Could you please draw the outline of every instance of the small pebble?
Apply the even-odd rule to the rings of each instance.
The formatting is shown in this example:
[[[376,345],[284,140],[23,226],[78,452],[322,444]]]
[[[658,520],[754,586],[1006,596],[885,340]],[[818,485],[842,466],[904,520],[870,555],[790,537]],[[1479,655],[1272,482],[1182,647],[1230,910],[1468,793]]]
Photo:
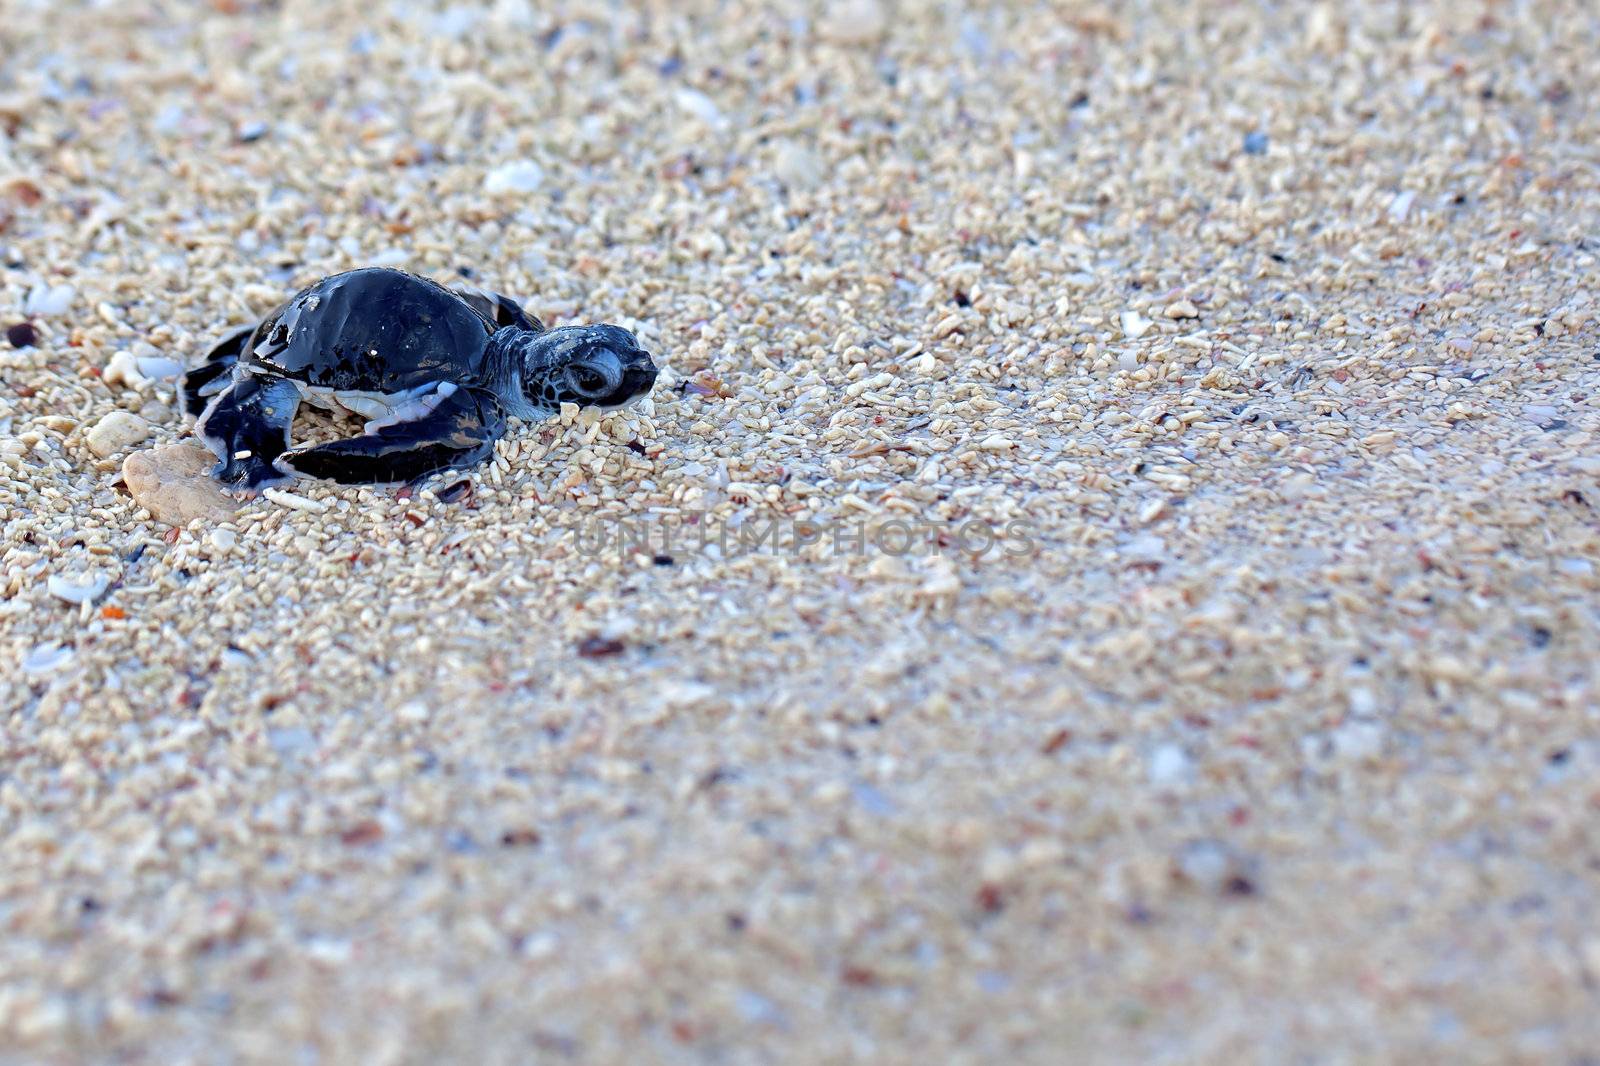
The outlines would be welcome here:
[[[5,333],[7,341],[13,348],[22,349],[36,346],[39,338],[37,329],[31,322],[20,322],[7,327]]]
[[[784,141],[777,149],[774,164],[774,172],[780,181],[790,188],[809,188],[814,186],[822,179],[824,171],[822,162],[812,150],[795,141]]]
[[[1174,319],[1191,319],[1199,317],[1199,312],[1194,303],[1188,300],[1179,300],[1167,306],[1164,313],[1167,318]]]
[[[1358,761],[1373,758],[1382,753],[1386,732],[1381,722],[1370,718],[1351,717],[1332,730],[1330,737],[1335,754],[1341,758]]]
[[[503,164],[489,172],[484,179],[484,190],[491,194],[503,194],[507,193],[524,194],[536,191],[544,182],[544,169],[534,162],[526,159]]]
[[[1145,533],[1131,538],[1121,547],[1120,552],[1126,560],[1138,562],[1155,562],[1164,560],[1168,554],[1168,548],[1164,539],[1152,533]]]
[[[929,572],[919,590],[922,596],[931,599],[940,599],[954,596],[962,591],[963,584],[953,564],[948,559],[938,558],[929,563]]]
[[[882,3],[877,0],[836,0],[828,6],[821,23],[822,35],[828,40],[838,44],[853,45],[872,43],[882,36],[887,26],[887,17]]]
[[[1253,865],[1228,844],[1212,839],[1200,839],[1187,842],[1178,851],[1173,861],[1173,872],[1182,880],[1205,892],[1221,895],[1250,895],[1254,893]]]
[[[31,317],[48,317],[62,315],[70,310],[77,293],[73,286],[64,284],[53,286],[40,284],[31,289],[25,301],[23,309],[25,314]]]
[[[1252,131],[1244,136],[1243,149],[1249,155],[1263,155],[1267,152],[1269,144],[1269,137],[1262,131]]]
[[[1158,787],[1169,786],[1187,782],[1193,774],[1193,761],[1181,746],[1169,743],[1157,747],[1150,756],[1148,766],[1148,775],[1151,784]]]
[[[150,425],[140,415],[125,411],[117,410],[108,413],[100,419],[86,435],[85,440],[90,450],[99,457],[106,457],[140,443],[150,436]]]
[[[1167,514],[1167,500],[1158,497],[1147,501],[1141,506],[1138,515],[1138,519],[1141,524],[1146,524],[1153,522]]]
[[[431,710],[427,703],[420,701],[410,701],[400,706],[396,713],[401,720],[412,723],[420,723],[428,720],[431,715]]]
[[[1395,195],[1387,210],[1388,217],[1393,221],[1398,222],[1405,221],[1416,198],[1416,192],[1412,190],[1405,190]]]
[[[694,116],[707,125],[713,127],[719,127],[724,124],[725,118],[721,110],[711,98],[704,93],[687,87],[681,87],[674,92],[674,98],[680,108]]]

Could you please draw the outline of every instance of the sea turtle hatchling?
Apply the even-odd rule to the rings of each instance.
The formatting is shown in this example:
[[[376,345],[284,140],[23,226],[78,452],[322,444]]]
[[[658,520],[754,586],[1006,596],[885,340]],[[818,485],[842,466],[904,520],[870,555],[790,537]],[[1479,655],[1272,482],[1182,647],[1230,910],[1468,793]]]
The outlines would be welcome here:
[[[352,484],[415,482],[444,469],[472,466],[489,456],[510,415],[528,419],[553,415],[564,402],[615,409],[649,393],[658,371],[633,334],[615,324],[546,328],[511,298],[470,289],[451,289],[416,275],[388,268],[363,268],[328,277],[302,290],[262,321],[229,334],[181,382],[183,411],[197,418],[196,433],[220,458],[212,476],[235,489],[249,492],[298,475]],[[364,434],[327,443],[290,447],[290,427],[300,401],[366,418]]]

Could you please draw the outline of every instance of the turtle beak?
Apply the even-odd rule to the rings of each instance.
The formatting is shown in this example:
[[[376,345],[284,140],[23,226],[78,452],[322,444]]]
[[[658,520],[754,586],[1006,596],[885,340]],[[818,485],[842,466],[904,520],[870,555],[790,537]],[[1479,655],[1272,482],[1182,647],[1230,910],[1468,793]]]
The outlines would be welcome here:
[[[648,394],[653,387],[659,372],[648,352],[637,349],[630,353],[631,358],[625,363],[622,380],[617,391],[623,404]]]
[[[656,385],[656,363],[650,361],[650,352],[635,348],[622,363],[622,380],[611,397],[608,407],[619,407],[649,394]]]

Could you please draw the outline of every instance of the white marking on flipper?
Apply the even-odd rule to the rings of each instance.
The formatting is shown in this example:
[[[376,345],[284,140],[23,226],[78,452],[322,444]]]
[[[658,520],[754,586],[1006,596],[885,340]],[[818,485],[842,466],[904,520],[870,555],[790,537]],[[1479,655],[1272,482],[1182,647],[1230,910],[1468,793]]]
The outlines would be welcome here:
[[[335,396],[336,402],[347,411],[366,418],[379,418],[392,409],[390,405],[380,398],[350,394],[339,394]]]
[[[366,434],[370,435],[383,428],[404,423],[416,421],[427,416],[447,398],[457,392],[458,386],[450,382],[440,382],[432,393],[422,394],[389,409],[386,414],[367,422],[364,427]]]
[[[347,413],[370,419],[383,417],[393,410],[432,390],[435,386],[431,383],[413,389],[392,393],[356,390],[336,390],[321,386],[308,386],[302,388],[303,399],[316,407],[335,413]]]

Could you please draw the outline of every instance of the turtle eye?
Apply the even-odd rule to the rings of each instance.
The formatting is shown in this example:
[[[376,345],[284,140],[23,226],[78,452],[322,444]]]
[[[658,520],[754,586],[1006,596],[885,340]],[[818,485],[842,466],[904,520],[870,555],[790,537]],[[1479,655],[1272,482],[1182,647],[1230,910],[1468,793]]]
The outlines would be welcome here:
[[[603,389],[605,385],[605,378],[593,370],[585,368],[581,368],[575,371],[574,383],[579,390],[585,393],[595,393]]]

